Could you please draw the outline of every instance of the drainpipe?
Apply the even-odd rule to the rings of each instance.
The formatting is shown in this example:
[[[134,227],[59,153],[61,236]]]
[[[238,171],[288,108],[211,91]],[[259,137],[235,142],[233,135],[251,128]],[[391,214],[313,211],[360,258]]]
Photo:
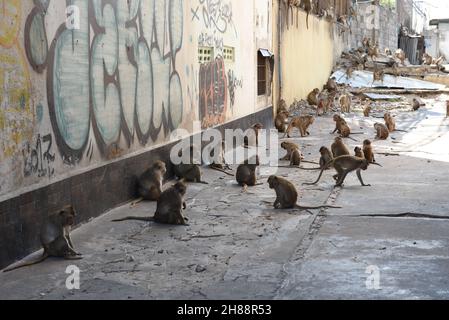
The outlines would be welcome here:
[[[278,24],[277,28],[278,40],[278,51],[277,55],[278,65],[278,82],[279,86],[278,99],[277,101],[279,102],[282,96],[282,75],[281,54],[281,18],[282,20],[281,10],[282,0],[278,0]]]

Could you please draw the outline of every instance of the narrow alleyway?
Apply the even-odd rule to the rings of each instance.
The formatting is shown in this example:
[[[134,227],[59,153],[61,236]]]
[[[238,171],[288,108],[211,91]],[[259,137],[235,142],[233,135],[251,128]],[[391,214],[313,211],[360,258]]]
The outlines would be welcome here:
[[[73,263],[50,259],[41,264],[0,275],[0,299],[266,299],[369,298],[388,299],[449,298],[449,202],[447,198],[449,184],[446,174],[449,170],[449,119],[445,119],[445,94],[426,99],[427,107],[415,113],[407,111],[396,114],[398,128],[409,131],[393,133],[393,139],[374,143],[377,161],[384,167],[371,166],[361,175],[373,187],[361,187],[355,175],[349,176],[343,188],[333,188],[332,170],[327,171],[318,186],[304,187],[301,183],[313,181],[319,172],[280,168],[278,174],[291,180],[302,193],[300,203],[305,205],[336,204],[343,209],[314,210],[314,215],[293,210],[277,211],[263,201],[274,201],[275,195],[266,182],[267,167],[260,170],[262,185],[250,189],[243,195],[232,177],[204,168],[204,178],[210,185],[189,184],[186,215],[190,218],[190,227],[177,227],[137,222],[112,223],[112,219],[129,215],[153,215],[156,203],[140,203],[135,209],[126,205],[80,227],[73,233],[73,240],[85,259],[75,263],[81,270],[81,289],[70,291],[66,289],[66,268]],[[308,138],[297,138],[297,132],[291,140],[300,144],[307,160],[318,160],[318,149],[323,145],[330,146],[333,137],[330,133],[335,123],[329,115],[317,119]],[[345,140],[351,151],[365,139],[374,139],[373,123],[379,120],[351,114],[346,118],[350,126],[365,133],[354,138],[359,141]],[[379,288],[368,288],[366,282],[372,269],[379,270]]]

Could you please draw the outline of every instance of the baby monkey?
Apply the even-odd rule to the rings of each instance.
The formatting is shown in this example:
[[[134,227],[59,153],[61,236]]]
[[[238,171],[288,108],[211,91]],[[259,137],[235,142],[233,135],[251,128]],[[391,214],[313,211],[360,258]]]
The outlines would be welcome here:
[[[308,210],[312,209],[333,208],[342,208],[338,207],[326,205],[310,207],[311,206],[299,206],[297,203],[298,193],[294,185],[289,181],[281,177],[275,176],[273,175],[268,178],[268,182],[270,189],[274,189],[276,193],[276,199],[273,205],[275,209],[293,209]]]
[[[70,235],[71,229],[75,222],[75,218],[76,212],[71,205],[65,207],[57,213],[50,216],[48,220],[42,227],[40,235],[40,241],[44,251],[41,257],[36,260],[23,263],[6,269],[2,272],[7,272],[28,266],[34,265],[42,262],[48,258],[51,257],[63,258],[69,260],[77,260],[82,259],[81,254],[77,253],[74,248]]]
[[[160,197],[157,202],[157,208],[155,213],[153,217],[135,217],[131,216],[120,219],[113,220],[112,222],[120,222],[130,220],[153,222],[164,224],[179,225],[187,225],[186,221],[189,219],[183,216],[182,211],[186,209],[186,204],[184,200],[184,197],[186,193],[187,187],[183,181],[180,181],[162,193]]]

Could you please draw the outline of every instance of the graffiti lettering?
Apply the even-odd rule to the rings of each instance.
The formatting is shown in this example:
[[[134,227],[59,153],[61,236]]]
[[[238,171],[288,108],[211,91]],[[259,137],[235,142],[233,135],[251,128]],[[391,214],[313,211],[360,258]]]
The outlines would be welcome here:
[[[231,26],[237,37],[237,32],[233,20],[232,5],[230,1],[226,2],[221,0],[198,0],[199,4],[196,9],[192,9],[192,12],[197,12],[199,8],[201,8],[202,14],[203,22],[206,28],[210,29],[214,29],[222,33],[226,33]]]
[[[28,142],[26,148],[22,151],[24,162],[24,176],[28,177],[34,174],[40,178],[46,176],[50,179],[54,174],[54,169],[51,164],[55,161],[56,155],[51,153],[52,145],[52,137],[50,133],[42,138],[38,134],[36,142],[34,149]]]
[[[243,86],[243,81],[238,79],[237,78],[235,75],[233,70],[229,70],[228,73],[228,86],[230,103],[231,109],[234,105],[235,101],[235,93],[237,88],[242,88]]]

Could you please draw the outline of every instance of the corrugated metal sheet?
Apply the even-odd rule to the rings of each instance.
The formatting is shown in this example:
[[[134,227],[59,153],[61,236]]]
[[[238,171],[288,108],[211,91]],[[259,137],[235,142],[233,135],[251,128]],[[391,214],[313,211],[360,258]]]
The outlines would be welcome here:
[[[399,100],[403,97],[396,95],[389,95],[381,94],[369,93],[365,93],[362,95],[372,100]]]
[[[337,79],[337,83],[341,84],[345,84],[349,85],[354,88],[382,88],[399,89],[432,90],[441,90],[445,88],[445,86],[426,81],[411,78],[401,77],[395,77],[391,75],[384,75],[384,81],[382,82],[377,81],[373,83],[373,73],[368,71],[354,71],[350,79],[348,79],[344,70],[337,70],[332,76]]]

